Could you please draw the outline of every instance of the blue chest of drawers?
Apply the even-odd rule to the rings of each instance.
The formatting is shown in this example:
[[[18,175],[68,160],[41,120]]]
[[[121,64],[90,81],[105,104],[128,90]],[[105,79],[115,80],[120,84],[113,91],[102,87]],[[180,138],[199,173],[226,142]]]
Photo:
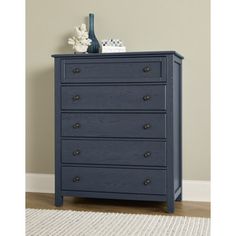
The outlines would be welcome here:
[[[182,164],[181,141],[181,90],[182,56],[173,51],[165,52],[143,52],[108,54],[95,54],[75,55],[71,54],[59,55],[53,55],[55,62],[55,206],[63,205],[63,196],[74,196],[94,198],[120,199],[154,201],[167,201],[167,212],[173,212],[175,200],[182,200]]]

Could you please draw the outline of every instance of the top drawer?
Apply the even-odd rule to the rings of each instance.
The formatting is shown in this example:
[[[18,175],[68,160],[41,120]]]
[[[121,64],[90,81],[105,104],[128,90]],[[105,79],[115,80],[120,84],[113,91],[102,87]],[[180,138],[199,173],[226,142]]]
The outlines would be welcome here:
[[[118,59],[79,59],[74,59],[62,60],[61,73],[61,79],[62,83],[79,83],[102,82],[162,82],[166,81],[166,61],[165,57],[155,57],[153,58],[136,58],[130,59],[126,58]]]

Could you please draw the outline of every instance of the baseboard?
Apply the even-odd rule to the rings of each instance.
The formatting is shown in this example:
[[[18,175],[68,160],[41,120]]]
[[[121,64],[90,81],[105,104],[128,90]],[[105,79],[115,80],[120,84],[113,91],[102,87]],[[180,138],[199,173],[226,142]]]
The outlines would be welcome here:
[[[42,174],[30,173],[26,173],[26,192],[33,192],[50,193],[54,193],[54,174]]]
[[[186,201],[195,201],[210,202],[210,181],[187,180],[186,180],[183,180],[183,200]],[[43,174],[27,173],[26,176],[26,192],[33,192],[50,193],[54,193],[54,175],[52,174]]]
[[[195,201],[208,202],[212,201],[210,199],[210,181],[189,180],[188,180],[183,180],[183,200],[188,201]]]

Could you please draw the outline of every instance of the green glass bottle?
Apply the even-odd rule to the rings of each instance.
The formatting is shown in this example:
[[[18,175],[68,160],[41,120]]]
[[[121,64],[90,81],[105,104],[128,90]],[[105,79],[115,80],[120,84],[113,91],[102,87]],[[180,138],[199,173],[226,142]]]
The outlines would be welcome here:
[[[91,53],[99,53],[99,50],[100,46],[98,41],[95,35],[94,28],[94,14],[90,13],[89,16],[89,39],[93,40],[92,41],[91,44],[88,48],[88,52]]]

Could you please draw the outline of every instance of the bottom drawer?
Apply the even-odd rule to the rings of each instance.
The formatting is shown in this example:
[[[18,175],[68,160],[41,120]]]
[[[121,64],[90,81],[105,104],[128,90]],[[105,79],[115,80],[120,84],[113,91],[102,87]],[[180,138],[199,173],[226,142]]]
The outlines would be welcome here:
[[[164,170],[133,169],[109,168],[87,167],[62,167],[62,190],[88,191],[103,192],[129,193],[150,194],[166,194],[166,171]]]

